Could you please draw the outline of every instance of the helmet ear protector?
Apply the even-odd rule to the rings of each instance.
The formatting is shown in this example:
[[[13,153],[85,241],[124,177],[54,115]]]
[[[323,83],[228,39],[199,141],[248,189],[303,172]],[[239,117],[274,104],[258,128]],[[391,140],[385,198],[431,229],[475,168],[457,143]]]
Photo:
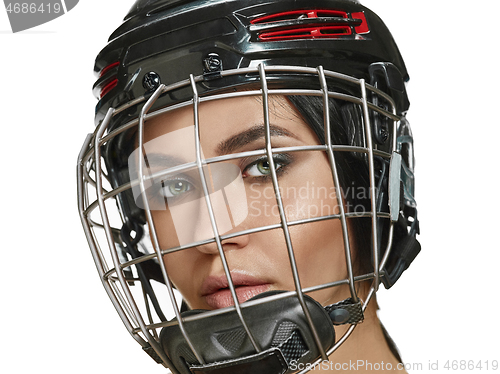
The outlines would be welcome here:
[[[78,178],[80,216],[103,284],[129,332],[152,358],[179,374],[290,373],[328,358],[363,320],[363,312],[381,282],[388,288],[392,287],[421,250],[415,235],[419,234],[414,182],[413,136],[405,116],[409,103],[405,87],[408,75],[396,45],[382,21],[370,10],[351,0],[277,1],[138,1],[124,23],[112,36],[109,44],[96,59],[97,82],[94,89],[100,100],[96,110],[97,129],[86,141],[79,157]],[[348,154],[366,166],[370,191],[369,206],[363,217],[371,222],[370,253],[372,268],[367,274],[351,274],[345,280],[306,289],[299,287],[292,291],[265,292],[239,305],[228,269],[226,273],[235,307],[213,310],[189,310],[178,302],[162,258],[169,251],[187,248],[164,249],[155,244],[155,231],[149,207],[139,204],[133,190],[144,185],[148,173],[130,176],[128,156],[142,144],[138,139],[147,118],[189,104],[195,112],[200,101],[239,95],[243,92],[261,95],[264,109],[271,94],[309,96],[321,101],[324,114],[324,152],[331,154],[332,174],[338,189],[342,181],[342,170],[336,171],[339,154]],[[332,141],[329,113],[332,100],[348,104],[350,109],[340,114],[348,124],[357,116],[362,130],[346,126],[347,140],[338,144]],[[315,290],[349,284],[352,297],[327,306],[321,305],[305,293]],[[364,300],[358,297],[354,284],[363,281],[373,282],[368,295]],[[347,210],[334,218],[342,221],[347,242],[347,220],[356,219],[355,213]],[[334,325],[351,325],[343,336],[336,336]],[[223,261],[224,255],[220,243],[225,235],[213,235]],[[113,218],[109,202],[115,202],[119,215]],[[284,234],[290,222],[281,216]],[[157,290],[162,284],[167,291],[167,297]],[[165,296],[172,309],[165,308]],[[291,260],[292,270],[298,266]]]
[[[419,229],[414,192],[415,184],[413,170],[414,172],[413,139],[410,128],[405,116],[402,115],[396,139],[397,151],[392,153],[387,184],[387,191],[392,222],[396,222],[394,229],[392,250],[387,261],[382,279],[383,283],[386,288],[392,287],[418,254],[421,248],[419,243],[416,239]],[[371,85],[387,93],[397,102],[399,107],[409,107],[409,103],[401,73],[392,63],[372,63],[369,68]],[[390,125],[388,118],[374,112],[371,120],[375,139],[381,145],[385,143]],[[374,105],[385,107],[375,97]]]

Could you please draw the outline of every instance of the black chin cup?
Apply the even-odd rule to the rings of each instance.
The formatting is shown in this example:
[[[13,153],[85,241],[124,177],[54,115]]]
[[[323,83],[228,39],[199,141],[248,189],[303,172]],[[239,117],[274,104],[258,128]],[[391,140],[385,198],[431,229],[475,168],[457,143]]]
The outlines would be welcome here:
[[[301,364],[313,363],[321,356],[302,308],[297,297],[288,297],[242,308],[242,315],[261,351],[257,352],[245,330],[236,311],[185,322],[184,327],[194,347],[206,363],[201,364],[193,353],[177,325],[168,326],[162,329],[160,336],[162,347],[180,373],[185,374],[256,374],[288,374],[294,372],[290,367],[297,367]],[[304,299],[324,350],[332,347],[335,341],[335,333],[331,318],[322,306],[311,298],[305,295]],[[207,312],[203,310],[193,310],[181,314],[185,317]],[[264,298],[278,292],[265,292],[251,300]]]

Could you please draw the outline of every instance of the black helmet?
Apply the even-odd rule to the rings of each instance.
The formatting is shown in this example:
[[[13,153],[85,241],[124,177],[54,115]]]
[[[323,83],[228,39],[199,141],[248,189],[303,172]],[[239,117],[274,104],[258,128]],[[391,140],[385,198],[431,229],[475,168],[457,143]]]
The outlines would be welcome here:
[[[255,67],[262,63],[266,66],[302,66],[315,68],[322,65],[325,70],[333,70],[369,82],[383,84],[395,101],[398,113],[407,112],[409,105],[404,85],[409,78],[402,57],[389,31],[377,15],[354,0],[335,1],[329,0],[309,2],[305,1],[182,1],[165,0],[161,1],[137,1],[119,28],[110,36],[109,43],[97,56],[94,70],[99,78],[94,86],[94,93],[100,100],[96,110],[96,124],[100,122],[110,107],[118,108],[124,104],[146,96],[161,83],[168,86],[192,75],[206,77],[199,94],[225,87],[247,83],[256,79],[252,75],[234,78],[226,82],[210,78],[220,77],[220,72],[240,68]],[[160,105],[165,105],[183,99],[182,93],[171,95]],[[129,110],[128,116],[133,116],[133,110]]]
[[[96,59],[94,93],[99,100],[96,110],[96,131],[87,138],[79,158],[79,198],[81,219],[104,286],[131,334],[155,360],[167,366],[175,373],[288,373],[328,357],[363,319],[363,312],[381,282],[389,289],[421,250],[416,238],[419,230],[414,197],[413,140],[405,115],[409,107],[405,84],[409,78],[401,55],[388,29],[374,13],[354,0],[138,0]],[[219,187],[206,184],[207,167],[231,158],[205,158],[200,151],[195,161],[157,169],[152,168],[144,133],[145,121],[187,106],[193,108],[195,136],[199,137],[198,104],[218,99],[258,95],[264,108],[266,139],[271,133],[268,103],[272,95],[284,95],[306,123],[322,123],[312,127],[322,145],[315,148],[296,147],[295,151],[322,151],[328,156],[335,188],[339,191],[355,185],[364,185],[369,193],[364,197],[346,195],[338,198],[338,212],[291,223],[283,207],[276,172],[271,173],[280,221],[275,227],[255,227],[226,234],[216,228],[218,219],[207,196],[235,181],[227,176]],[[225,260],[221,242],[227,238],[271,229],[282,229],[289,255],[295,288],[262,293],[244,303],[238,302],[229,266]],[[212,236],[179,242],[177,246],[167,248],[159,242],[148,194],[160,184],[164,189],[164,178],[172,169],[197,173],[212,225]],[[234,305],[214,310],[196,310],[185,304],[177,306],[177,292],[162,258],[167,255],[210,243],[218,248]],[[341,222],[348,276],[344,280],[301,287],[288,227],[327,219]],[[348,284],[351,297],[325,306],[305,293]],[[363,248],[359,267],[353,264],[350,241]],[[260,153],[268,156],[269,169],[275,170],[271,155],[279,151],[269,143]],[[361,298],[354,286],[359,282],[370,282],[370,290]],[[352,325],[344,336],[336,339],[334,325]],[[353,240],[349,233],[350,221],[357,222],[351,232],[366,239]],[[141,306],[133,286],[140,283]],[[157,291],[160,285],[166,286],[166,291]]]

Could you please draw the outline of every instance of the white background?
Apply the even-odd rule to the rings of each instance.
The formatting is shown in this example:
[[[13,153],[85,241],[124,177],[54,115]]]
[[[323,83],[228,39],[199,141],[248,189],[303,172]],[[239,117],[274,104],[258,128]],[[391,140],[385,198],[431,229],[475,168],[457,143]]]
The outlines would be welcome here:
[[[93,81],[93,60],[131,6],[131,1],[83,0],[68,14],[44,25],[16,34],[11,33],[6,13],[0,10],[1,138],[0,184],[1,242],[0,372],[5,373],[161,373],[166,372],[148,357],[126,331],[109,301],[99,280],[78,218],[75,175],[77,156],[86,134],[93,131],[93,112],[96,101],[91,92]],[[421,363],[426,372],[429,363],[438,361],[442,372],[446,360],[500,360],[497,275],[500,257],[499,233],[498,146],[500,121],[498,117],[499,95],[498,23],[500,4],[497,0],[458,1],[454,0],[366,0],[364,4],[376,11],[390,27],[406,61],[412,79],[408,89],[412,105],[409,116],[414,132],[417,156],[417,193],[423,252],[393,290],[380,292],[381,318],[400,348],[406,363]]]

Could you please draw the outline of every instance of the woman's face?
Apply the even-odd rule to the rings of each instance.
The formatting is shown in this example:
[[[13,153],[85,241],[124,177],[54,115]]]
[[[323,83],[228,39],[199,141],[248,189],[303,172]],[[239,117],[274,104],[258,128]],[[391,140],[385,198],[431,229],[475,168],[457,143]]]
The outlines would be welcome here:
[[[276,225],[274,229],[222,239],[222,245],[239,301],[243,302],[260,293],[271,290],[295,290],[289,255],[282,229],[267,156],[263,153],[206,165],[203,169],[218,232],[222,236],[263,226]],[[165,204],[160,208],[152,207],[153,222],[160,248],[164,250],[198,241],[201,245],[165,254],[164,261],[169,277],[192,309],[215,309],[229,306],[233,303],[216,242],[202,244],[202,240],[213,239],[214,235],[198,169],[194,167],[161,177],[161,188],[155,190]],[[338,218],[293,225],[294,221],[327,215],[338,214],[337,203],[330,165],[324,151],[296,151],[284,150],[275,153],[273,157],[281,195],[301,284],[303,288],[344,279],[347,275],[341,225]],[[199,107],[200,155],[205,159],[231,154],[265,149],[265,131],[261,101],[253,96],[203,102]],[[146,121],[144,132],[146,163],[152,172],[196,161],[192,107],[188,107],[154,117]],[[319,141],[312,131],[283,97],[275,97],[270,100],[271,145],[275,148],[318,145]],[[336,287],[313,292],[311,296],[324,305],[348,298],[343,288]]]

